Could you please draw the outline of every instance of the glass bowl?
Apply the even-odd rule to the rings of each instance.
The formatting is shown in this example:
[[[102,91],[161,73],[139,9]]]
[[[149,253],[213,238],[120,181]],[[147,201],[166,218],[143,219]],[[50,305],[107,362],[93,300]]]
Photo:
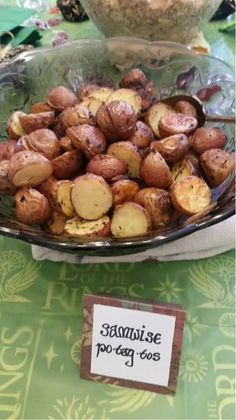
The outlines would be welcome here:
[[[80,0],[87,13],[96,26],[107,36],[134,36],[153,41],[177,41],[186,44],[190,42],[199,33],[214,14],[222,0],[131,0]]]
[[[68,85],[76,92],[90,76],[103,74],[115,82],[119,80],[125,72],[134,67],[140,67],[153,80],[157,88],[159,100],[172,95],[186,93],[195,94],[201,89],[213,84],[218,84],[221,90],[213,96],[205,105],[208,112],[223,115],[233,114],[234,110],[234,72],[227,64],[216,58],[199,55],[187,48],[179,44],[164,42],[151,43],[133,38],[112,38],[104,40],[84,40],[71,42],[58,47],[32,50],[21,54],[7,65],[0,65],[0,141],[6,140],[6,122],[13,110],[21,110],[28,111],[32,103],[45,99],[47,92],[53,87],[61,84]],[[168,227],[153,231],[146,236],[118,239],[110,237],[106,238],[94,238],[80,239],[63,235],[57,236],[44,230],[39,227],[27,226],[17,221],[14,215],[13,198],[9,196],[0,196],[0,233],[32,243],[58,250],[85,255],[117,255],[134,253],[175,240],[196,231],[218,223],[234,214],[234,198],[233,183],[227,182],[212,191],[213,199],[216,203],[215,207],[209,214],[190,218],[184,216]],[[234,150],[234,129],[233,124],[223,124],[228,137],[227,149]]]

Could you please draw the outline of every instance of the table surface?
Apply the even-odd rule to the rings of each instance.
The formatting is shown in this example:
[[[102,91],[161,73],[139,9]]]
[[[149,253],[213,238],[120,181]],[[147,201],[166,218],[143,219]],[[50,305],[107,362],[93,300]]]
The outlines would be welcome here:
[[[233,250],[215,257],[194,261],[136,264],[91,264],[80,266],[65,263],[37,262],[32,259],[30,245],[16,240],[0,236],[0,418],[43,419],[186,419],[234,419],[234,413],[235,335],[234,328],[235,312],[234,308],[235,296],[235,258]],[[100,293],[158,300],[182,304],[187,312],[183,349],[176,397],[169,397],[143,391],[90,382],[80,379],[80,361],[83,295],[87,293]],[[234,58],[234,39],[217,31],[219,23],[210,23],[204,33],[211,46],[211,53],[233,64]],[[65,23],[43,33],[42,45],[49,45],[58,30],[68,30],[71,39],[102,36],[90,22],[73,24]]]

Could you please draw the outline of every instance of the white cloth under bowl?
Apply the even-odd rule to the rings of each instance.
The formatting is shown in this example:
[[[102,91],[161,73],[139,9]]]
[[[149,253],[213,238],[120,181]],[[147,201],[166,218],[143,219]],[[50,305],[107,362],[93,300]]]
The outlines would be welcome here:
[[[140,262],[148,260],[165,261],[192,260],[205,258],[220,254],[235,248],[235,216],[233,216],[224,221],[205,229],[198,231],[187,236],[167,244],[162,245],[139,253],[127,255],[102,257],[98,256],[84,256],[82,257],[75,254],[70,254],[53,250],[38,246],[32,245],[32,254],[33,258],[39,261],[46,260],[57,262],[65,262],[77,264],[95,263],[130,262]]]

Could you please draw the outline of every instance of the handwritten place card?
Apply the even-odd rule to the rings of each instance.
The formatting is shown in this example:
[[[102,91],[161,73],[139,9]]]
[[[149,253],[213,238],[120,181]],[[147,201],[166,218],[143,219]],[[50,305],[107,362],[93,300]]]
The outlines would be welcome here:
[[[86,295],[84,301],[84,324],[81,366],[81,378],[107,383],[125,386],[173,395],[176,388],[181,350],[185,313],[181,306],[150,301],[127,299],[101,295]]]

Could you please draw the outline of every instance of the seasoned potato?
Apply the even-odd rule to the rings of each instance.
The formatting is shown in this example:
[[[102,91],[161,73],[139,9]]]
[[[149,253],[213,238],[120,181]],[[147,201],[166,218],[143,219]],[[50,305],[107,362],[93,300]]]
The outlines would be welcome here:
[[[135,68],[131,70],[124,76],[120,82],[120,87],[122,88],[135,89],[138,87],[140,87],[145,88],[147,84],[148,81],[145,75],[142,70],[138,69],[139,68]]]
[[[54,88],[49,92],[47,99],[47,103],[53,108],[54,108],[59,111],[63,111],[66,108],[74,105],[79,102],[76,96],[73,91],[66,87],[62,86],[59,86]]]
[[[70,151],[74,149],[75,149],[75,148],[74,144],[73,144],[71,139],[67,136],[66,136],[59,138],[59,143],[62,150],[65,151]]]
[[[82,101],[90,95],[93,91],[97,91],[100,88],[99,85],[98,85],[94,83],[88,83],[90,84],[86,84],[79,90],[78,97],[80,101]]]
[[[92,114],[87,105],[83,102],[79,104],[72,107],[67,108],[61,113],[59,118],[60,118],[62,125],[65,130],[65,132],[68,127],[70,127],[82,124],[87,124],[94,125],[94,118]]]
[[[0,144],[0,161],[3,160],[9,160],[14,153],[15,153],[16,145],[16,140],[7,140],[1,143]]]
[[[142,163],[141,170],[141,176],[147,185],[159,188],[169,188],[172,183],[172,179],[171,172],[169,167],[159,152],[150,152],[144,159]]]
[[[165,190],[152,187],[144,188],[138,191],[135,197],[135,202],[143,206],[148,212],[151,218],[153,227],[156,228],[163,225],[167,225],[171,220],[173,209],[169,193]]]
[[[48,112],[44,112],[32,114],[19,115],[19,120],[21,125],[26,133],[28,134],[36,130],[44,128],[48,128],[53,122],[55,117],[55,115],[54,111],[50,111]]]
[[[158,126],[161,138],[162,137],[166,137],[170,136],[174,134],[184,134],[189,135],[191,134],[197,129],[198,123],[197,119],[193,117],[178,113],[174,114],[172,113],[166,115],[160,119]]]
[[[72,189],[71,196],[72,202],[77,214],[82,218],[88,220],[95,220],[100,218],[108,212],[112,206],[113,202],[113,198],[111,190],[109,186],[106,182],[102,177],[92,174],[89,174],[78,177],[75,181]]]
[[[224,149],[227,143],[227,137],[225,133],[221,128],[211,127],[202,127],[197,129],[192,138],[192,144],[193,148],[196,153],[201,154],[207,150],[212,149]]]
[[[34,103],[31,107],[30,113],[32,114],[37,113],[47,112],[54,111],[54,107],[53,109],[47,102],[36,102],[38,103]]]
[[[83,151],[87,157],[91,159],[96,155],[105,152],[106,146],[106,140],[104,134],[96,127],[86,124],[82,125],[68,128],[67,130],[67,134],[76,148]]]
[[[180,161],[176,162],[172,167],[171,169],[171,173],[173,181],[174,182],[183,178],[188,177],[194,175],[194,176],[198,176],[199,175],[198,171],[198,167],[194,165],[193,161],[190,159],[185,158]]]
[[[201,154],[200,159],[200,164],[205,174],[208,183],[211,187],[215,187],[219,186],[222,182],[226,180],[229,175],[234,171],[235,167],[235,163],[233,154],[231,154],[221,149],[210,149]]]
[[[73,186],[73,182],[68,180],[62,180],[58,182],[57,183],[57,198],[60,208],[61,212],[68,218],[73,216],[75,212],[71,199],[71,191]]]
[[[126,203],[117,206],[114,211],[111,223],[111,231],[113,236],[118,237],[132,237],[146,234],[151,228],[151,220],[149,214],[145,208],[133,202],[124,202]]]
[[[111,89],[107,87],[100,87],[99,89],[95,90],[92,91],[88,96],[88,98],[91,98],[96,99],[104,103],[113,92],[113,89]]]
[[[67,217],[55,210],[52,213],[52,214],[47,223],[47,226],[50,232],[57,235],[61,235],[64,231],[65,224],[67,219]]]
[[[127,166],[125,163],[115,156],[110,155],[106,154],[100,154],[102,155],[97,155],[91,160],[87,166],[86,171],[103,177],[105,179],[109,180],[119,175],[125,174],[127,170]]]
[[[171,190],[171,199],[174,206],[177,210],[183,213],[190,214],[194,214],[200,212],[210,205],[211,201],[211,191],[207,184],[203,179],[194,176],[190,176],[181,179],[173,183]]]
[[[22,116],[27,115],[23,112],[19,111],[16,111],[12,113],[7,122],[7,132],[10,138],[12,139],[16,139],[16,140],[24,134],[24,130],[20,122],[19,117]]]
[[[8,177],[11,182],[17,187],[29,186],[33,187],[39,185],[48,178],[49,178],[52,173],[53,169],[51,162],[44,156],[37,152],[31,151],[23,151],[16,153],[10,158],[8,168]]]
[[[114,205],[118,205],[128,201],[134,201],[134,198],[137,192],[139,191],[140,187],[138,183],[134,181],[129,179],[124,179],[126,180],[118,180],[112,184],[111,189],[113,195],[113,199]]]
[[[195,108],[190,102],[183,100],[179,101],[177,101],[174,108],[177,113],[180,113],[189,116],[194,117],[195,119],[199,119],[198,118],[197,112]]]
[[[137,120],[137,116],[132,106],[125,102],[119,101],[114,101],[100,107],[97,113],[96,120],[98,125],[101,129],[109,141],[127,140],[131,137],[135,130]]]
[[[189,147],[189,141],[187,136],[183,134],[176,134],[157,141],[152,142],[150,148],[151,151],[157,151],[160,153],[167,163],[172,163],[178,161],[184,157],[188,151]]]
[[[96,116],[99,109],[104,103],[100,100],[92,97],[87,97],[89,98],[84,99],[82,103],[84,107],[85,106],[89,109],[91,121],[93,121],[89,123],[96,126]]]
[[[94,220],[90,221],[82,219],[78,216],[73,218],[66,221],[64,229],[65,233],[71,236],[84,237],[104,237],[110,235],[110,220],[108,216],[104,216],[98,219],[99,220]]]
[[[137,121],[136,126],[136,128],[134,134],[128,139],[139,148],[143,148],[141,149],[148,147],[153,140],[154,140],[154,136],[152,131],[149,126],[147,126],[144,122],[140,121]]]
[[[146,116],[145,123],[151,128],[155,135],[159,138],[161,137],[159,130],[159,123],[160,119],[170,113],[175,113],[174,109],[162,102],[157,102],[159,103],[154,104],[149,110]]]
[[[16,149],[17,151],[24,150],[30,150],[35,151],[40,153],[50,160],[54,159],[55,157],[59,156],[61,150],[60,145],[56,136],[52,130],[46,129],[38,129],[27,135],[22,136],[17,142]]]
[[[0,163],[0,194],[3,195],[14,195],[16,188],[14,184],[9,180],[8,175],[8,165],[9,161],[7,160],[1,160]]]
[[[122,88],[117,90],[116,90],[107,98],[106,103],[107,104],[108,104],[115,101],[120,101],[128,103],[134,110],[137,116],[138,115],[139,115],[141,111],[141,99],[139,95],[134,91],[130,89]]]
[[[23,187],[16,193],[15,198],[15,212],[17,220],[23,223],[30,224],[44,224],[50,217],[52,213],[52,210],[49,203],[48,199],[38,191],[36,189],[27,187]]]
[[[51,207],[55,210],[59,212],[61,211],[60,205],[58,199],[58,181],[52,176],[51,176],[39,185],[37,186],[37,190],[46,197],[47,197],[50,203]]]
[[[117,157],[126,164],[127,164],[128,170],[128,175],[132,178],[138,178],[140,175],[141,162],[142,160],[140,155],[135,145],[132,143],[128,141],[126,141],[121,142],[117,142],[110,145],[107,150],[107,154],[113,155]]]
[[[82,163],[82,155],[80,151],[78,150],[73,150],[66,152],[59,156],[55,158],[51,161],[53,168],[53,175],[58,179],[69,179],[73,177],[77,174],[81,167]]]

